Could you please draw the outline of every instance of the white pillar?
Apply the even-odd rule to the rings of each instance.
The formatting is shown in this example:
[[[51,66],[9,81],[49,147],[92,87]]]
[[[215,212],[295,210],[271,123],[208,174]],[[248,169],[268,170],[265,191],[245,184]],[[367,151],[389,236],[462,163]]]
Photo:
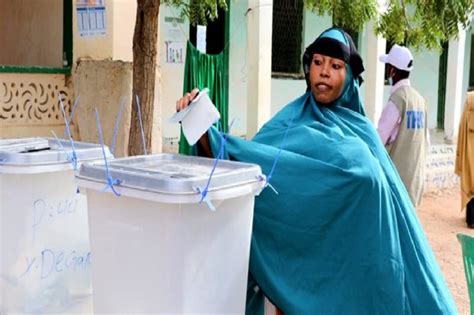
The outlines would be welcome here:
[[[386,40],[382,37],[375,34],[374,29],[375,23],[371,20],[367,26],[367,58],[364,63],[365,67],[365,72],[363,73],[365,87],[365,96],[364,103],[367,117],[377,126],[384,104],[383,105],[384,87],[384,78],[385,64],[379,61],[379,56],[385,54],[386,44]]]
[[[464,59],[466,34],[465,30],[460,30],[457,40],[449,40],[448,61],[446,88],[446,97],[445,108],[444,127],[445,139],[449,141],[454,141],[457,136],[458,128],[462,109],[463,89],[463,77]]]
[[[273,0],[248,0],[248,6],[249,10],[247,15],[248,17],[247,34],[248,46],[248,87],[247,110],[247,138],[251,138],[270,117],[271,113],[271,62],[272,40],[272,22]]]

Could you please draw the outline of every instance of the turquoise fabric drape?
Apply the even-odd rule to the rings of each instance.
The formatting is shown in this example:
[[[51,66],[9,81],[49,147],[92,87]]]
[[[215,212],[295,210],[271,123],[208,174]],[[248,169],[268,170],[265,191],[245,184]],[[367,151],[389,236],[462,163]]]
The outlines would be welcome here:
[[[221,115],[220,125],[223,131],[227,133],[228,123],[228,72],[225,60],[226,56],[224,51],[216,55],[203,54],[198,50],[188,40],[187,45],[185,67],[183,93],[189,92],[196,87],[200,89],[209,88],[209,95]],[[193,154],[193,149],[188,143],[181,132],[179,144],[179,153],[188,155]]]
[[[278,194],[267,188],[256,198],[251,250],[247,314],[260,314],[262,310],[262,296],[266,296],[286,315],[295,314],[457,314],[456,307],[411,203],[408,194],[372,124],[364,115],[357,84],[348,66],[345,87],[339,99],[330,107],[319,105],[309,91],[285,107],[261,129],[251,141],[229,136],[226,143],[225,158],[259,164],[265,174],[269,173],[286,133],[287,138],[271,181]],[[213,154],[217,154],[222,137],[216,128],[211,128],[208,133]]]

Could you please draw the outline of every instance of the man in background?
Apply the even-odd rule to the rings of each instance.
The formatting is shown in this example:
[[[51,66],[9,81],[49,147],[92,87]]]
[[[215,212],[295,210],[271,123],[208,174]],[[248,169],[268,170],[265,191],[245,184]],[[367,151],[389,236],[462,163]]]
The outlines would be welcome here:
[[[425,181],[425,162],[429,144],[429,137],[427,111],[426,103],[422,96],[411,86],[409,75],[413,68],[413,57],[409,49],[395,44],[388,54],[380,56],[380,61],[388,64],[389,79],[392,85],[389,99],[382,113],[377,129],[380,137],[397,169],[415,207],[419,205],[423,194]]]

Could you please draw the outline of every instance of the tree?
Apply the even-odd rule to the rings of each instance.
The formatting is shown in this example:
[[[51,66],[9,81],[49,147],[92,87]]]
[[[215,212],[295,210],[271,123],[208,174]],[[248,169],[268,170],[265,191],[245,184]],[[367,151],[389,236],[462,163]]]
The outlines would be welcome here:
[[[208,19],[211,20],[216,19],[219,7],[227,10],[226,0],[191,0],[189,3],[184,0],[137,0],[136,22],[133,39],[133,65],[132,112],[128,151],[129,155],[136,155],[143,154],[143,150],[141,129],[137,107],[137,100],[139,101],[141,112],[146,149],[146,153],[151,151],[153,116],[154,91],[156,74],[156,62],[158,37],[159,9],[161,3],[170,5],[181,9],[182,14],[188,17],[191,23],[205,25]]]
[[[456,37],[459,31],[459,27],[466,29],[474,12],[474,0],[386,0],[386,8],[380,15],[377,10],[378,0],[305,0],[307,8],[320,15],[325,14],[332,15],[335,24],[349,30],[357,31],[361,29],[364,24],[370,20],[376,20],[375,32],[381,35],[388,40],[395,43],[408,45],[417,49],[422,47],[433,48],[441,48],[442,44],[451,38]]]

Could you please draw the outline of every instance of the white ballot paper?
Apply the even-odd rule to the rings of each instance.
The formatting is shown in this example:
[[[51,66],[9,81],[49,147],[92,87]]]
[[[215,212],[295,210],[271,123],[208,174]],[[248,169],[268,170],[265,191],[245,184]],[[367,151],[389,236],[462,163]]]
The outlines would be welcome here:
[[[187,108],[173,115],[168,121],[172,123],[181,122],[183,133],[186,139],[190,145],[194,145],[205,132],[215,123],[220,119],[220,115],[215,106],[210,99],[208,95],[208,88],[203,88]]]

